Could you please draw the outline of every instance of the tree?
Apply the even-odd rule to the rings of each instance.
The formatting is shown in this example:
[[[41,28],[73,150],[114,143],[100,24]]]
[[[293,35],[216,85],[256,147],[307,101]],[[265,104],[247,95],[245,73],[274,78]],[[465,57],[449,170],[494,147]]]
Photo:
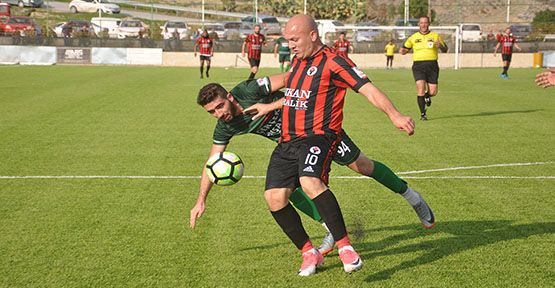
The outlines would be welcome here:
[[[225,11],[232,12],[236,10],[237,6],[236,0],[222,0],[223,7]]]
[[[548,9],[539,12],[535,15],[531,23],[533,28],[534,34],[555,34],[555,12]]]
[[[263,11],[273,15],[284,15],[291,16],[298,13],[302,13],[303,8],[302,5],[295,0],[263,0],[260,9]]]

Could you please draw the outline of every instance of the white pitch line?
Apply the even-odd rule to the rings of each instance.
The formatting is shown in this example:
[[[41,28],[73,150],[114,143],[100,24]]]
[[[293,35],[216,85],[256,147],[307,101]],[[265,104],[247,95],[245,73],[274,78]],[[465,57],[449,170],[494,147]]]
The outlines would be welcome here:
[[[437,169],[419,170],[414,171],[398,172],[397,174],[401,175],[414,174],[433,172],[447,171],[460,170],[479,169],[495,167],[506,167],[517,166],[521,166],[542,165],[551,164],[554,162],[529,162],[527,163],[509,163],[495,164],[479,166],[463,166],[459,167],[441,168]]]
[[[179,176],[126,176],[122,175],[118,176],[110,175],[29,175],[25,176],[0,176],[0,179],[200,179],[200,176],[193,176],[189,175]],[[459,170],[478,169],[497,167],[526,166],[551,164],[555,162],[530,162],[526,163],[513,163],[495,164],[479,166],[467,166],[443,168],[401,172],[396,173],[402,175],[418,174],[422,173]],[[555,176],[405,176],[406,179],[555,179]],[[367,176],[332,176],[331,179],[367,179]],[[265,179],[265,176],[258,176],[246,175],[242,178],[251,179]]]
[[[39,176],[0,176],[0,179],[200,179],[200,176],[120,176],[98,175],[70,176],[68,175],[52,176],[41,175]],[[555,176],[407,176],[403,179],[555,179]],[[366,176],[333,176],[332,179],[370,179]],[[254,176],[246,175],[242,178],[251,179],[265,179],[265,176]]]

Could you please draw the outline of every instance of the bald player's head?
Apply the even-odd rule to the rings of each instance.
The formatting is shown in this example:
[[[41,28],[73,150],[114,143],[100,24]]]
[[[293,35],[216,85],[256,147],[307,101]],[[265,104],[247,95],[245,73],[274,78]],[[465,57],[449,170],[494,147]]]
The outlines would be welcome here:
[[[310,16],[303,14],[297,14],[288,21],[285,27],[284,36],[289,42],[289,47],[296,56],[300,59],[304,59],[309,57],[320,49],[323,45],[318,34],[318,27],[315,21]]]

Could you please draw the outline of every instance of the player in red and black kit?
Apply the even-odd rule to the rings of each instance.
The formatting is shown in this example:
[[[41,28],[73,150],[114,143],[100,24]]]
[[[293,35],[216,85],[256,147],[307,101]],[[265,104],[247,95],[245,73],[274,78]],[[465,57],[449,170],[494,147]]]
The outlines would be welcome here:
[[[333,48],[336,53],[346,58],[348,58],[348,53],[353,53],[354,49],[350,41],[349,41],[344,37],[346,36],[345,32],[341,32],[340,34],[340,38],[336,41],[334,43]]]
[[[322,44],[318,34],[317,23],[309,16],[301,14],[292,17],[286,25],[284,36],[288,40],[291,51],[295,54],[290,72],[279,77],[271,77],[268,84],[273,92],[285,87],[282,116],[282,134],[278,145],[272,154],[267,172],[265,198],[275,220],[289,238],[302,253],[303,262],[299,273],[300,277],[312,275],[323,262],[323,256],[313,246],[297,212],[287,200],[294,189],[300,186],[313,201],[336,242],[344,270],[349,273],[362,268],[362,261],[351,245],[339,204],[327,185],[332,156],[336,151],[342,124],[344,98],[348,88],[365,95],[372,104],[387,114],[396,127],[412,135],[414,128],[414,122],[411,118],[400,114],[390,101],[349,59],[339,56],[328,47]],[[424,203],[428,221],[434,221],[432,212],[417,192],[408,196],[412,202]]]
[[[248,59],[251,69],[251,73],[248,79],[253,79],[258,71],[258,68],[260,64],[261,54],[262,45],[267,46],[264,34],[259,33],[261,28],[260,25],[254,25],[254,33],[248,35],[243,44],[242,49],[242,57],[245,58],[245,49],[247,45]]]
[[[198,38],[194,47],[194,57],[198,56],[197,55],[197,47],[199,47],[200,57],[200,78],[203,79],[203,74],[204,62],[206,61],[207,65],[206,70],[206,77],[209,78],[209,73],[211,61],[211,57],[213,56],[213,42],[209,35],[207,30],[205,29],[200,37]]]
[[[501,51],[503,63],[503,71],[499,76],[504,79],[509,79],[507,72],[509,68],[512,58],[513,46],[519,51],[523,50],[518,46],[516,38],[512,34],[510,28],[506,28],[504,35],[498,35],[497,39],[498,43],[494,50],[493,56],[495,57],[498,50],[501,45]]]

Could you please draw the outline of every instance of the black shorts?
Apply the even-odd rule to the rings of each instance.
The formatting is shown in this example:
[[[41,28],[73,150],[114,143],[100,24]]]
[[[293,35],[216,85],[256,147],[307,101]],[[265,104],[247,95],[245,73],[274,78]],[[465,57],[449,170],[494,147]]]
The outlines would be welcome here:
[[[207,61],[211,61],[211,56],[200,55],[200,60],[203,61],[203,60]]]
[[[423,80],[430,84],[438,84],[439,72],[439,67],[437,61],[433,60],[434,61],[416,61],[413,63],[412,70],[415,81]]]
[[[511,62],[512,58],[512,54],[502,54],[502,60],[505,61]]]
[[[336,152],[333,158],[333,161],[342,166],[346,166],[356,161],[359,156],[361,151],[356,145],[350,138],[342,128],[340,135],[340,142],[338,143]]]
[[[339,138],[333,135],[312,135],[283,143],[279,143],[272,153],[266,175],[266,182],[265,189],[280,188],[290,188],[294,189],[300,186],[299,177],[304,176],[317,177],[327,184],[329,179],[329,174],[332,158],[336,150]]]
[[[258,59],[248,58],[250,66],[251,67],[259,67],[260,63],[260,59]]]
[[[386,59],[389,60],[393,60],[394,58],[394,56],[392,55],[386,55]]]

